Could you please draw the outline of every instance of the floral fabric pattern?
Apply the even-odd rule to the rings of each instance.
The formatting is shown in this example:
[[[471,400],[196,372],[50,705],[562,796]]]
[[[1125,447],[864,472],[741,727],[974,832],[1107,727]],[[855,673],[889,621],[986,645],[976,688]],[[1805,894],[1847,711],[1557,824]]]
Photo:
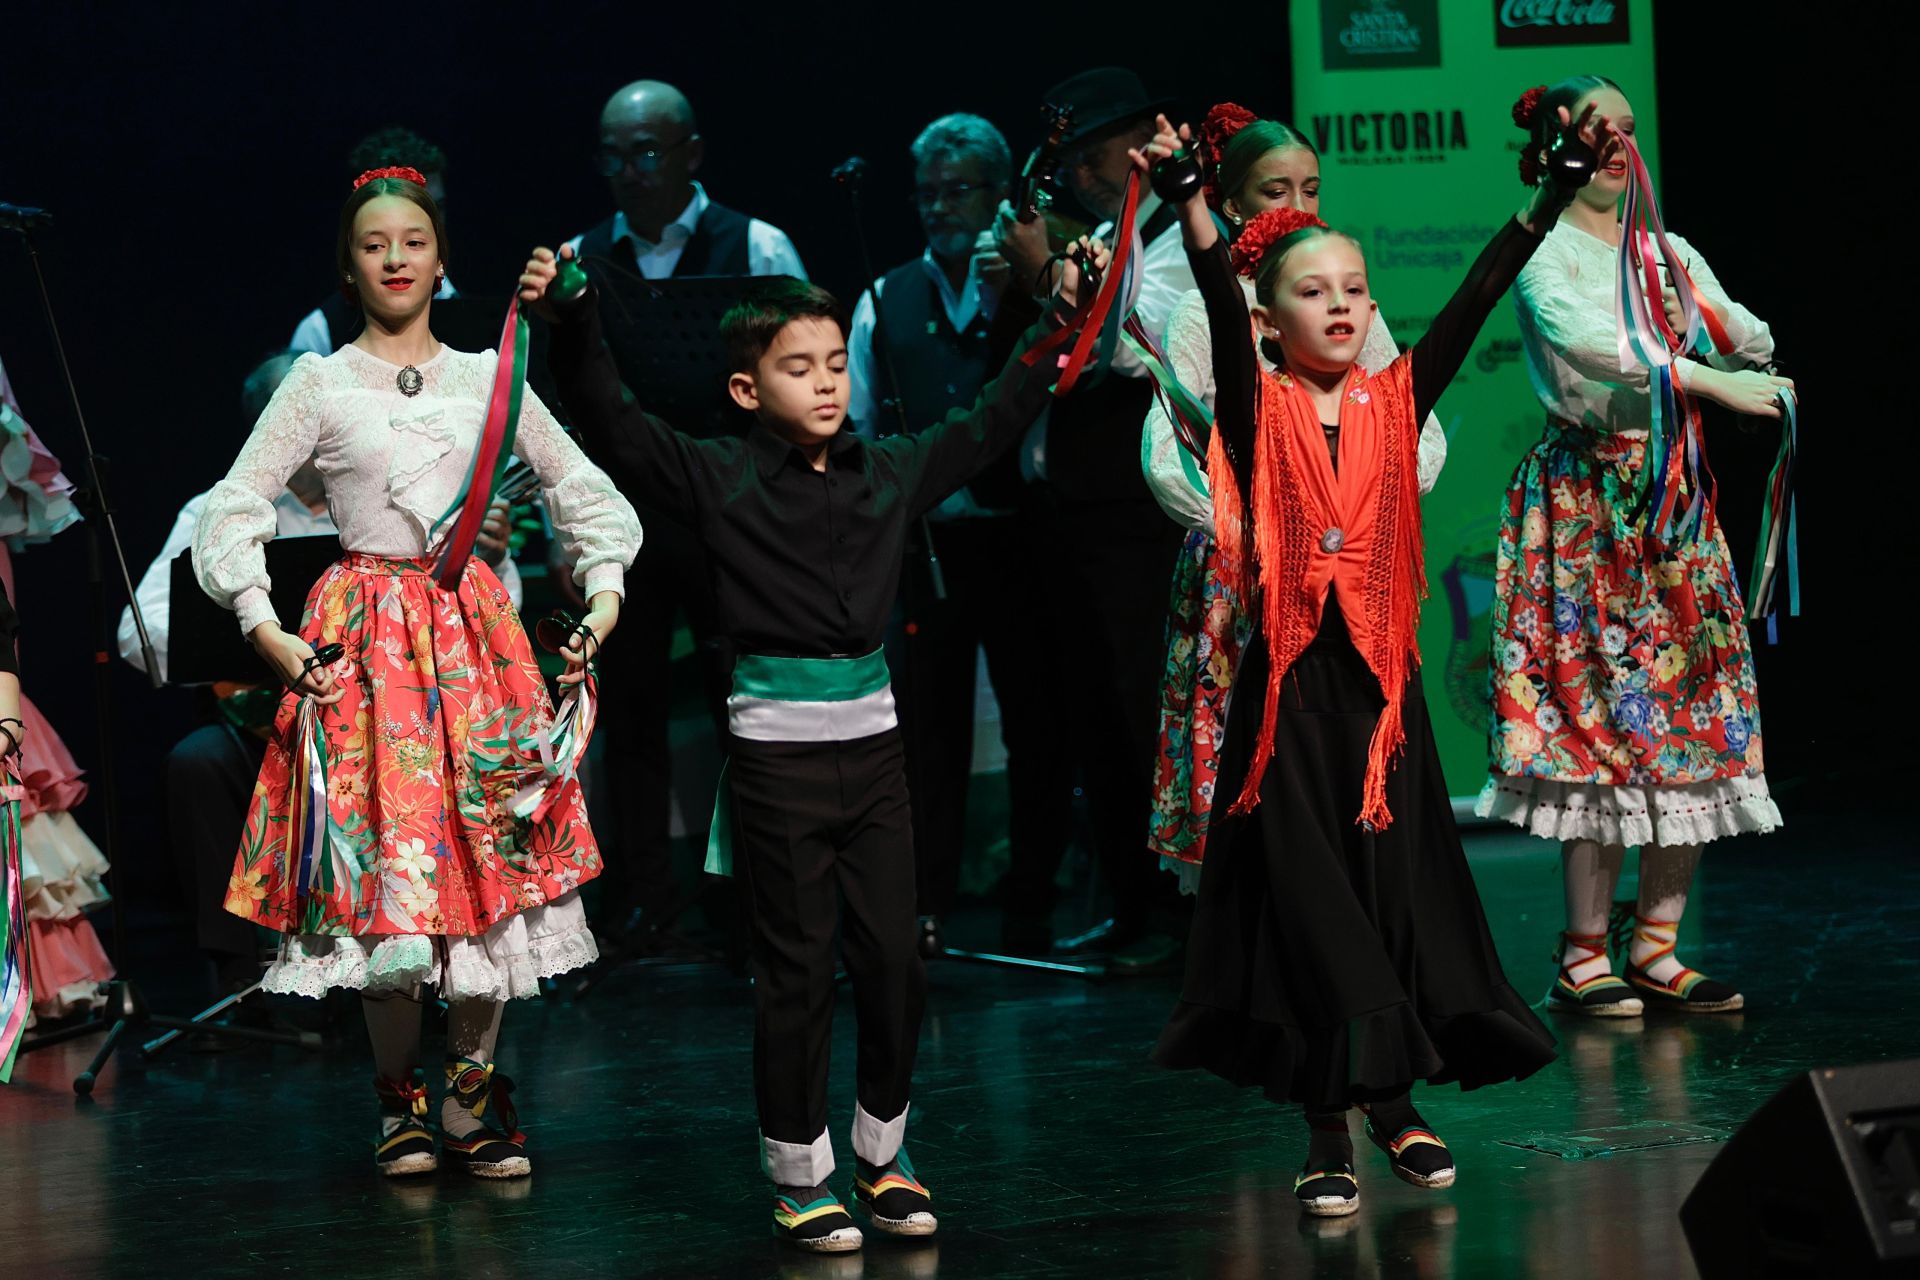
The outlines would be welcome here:
[[[1252,616],[1240,606],[1225,555],[1204,532],[1189,532],[1176,563],[1169,610],[1167,667],[1161,695],[1149,848],[1164,857],[1197,864],[1203,858],[1234,676],[1252,629]]]
[[[316,646],[339,641],[346,653],[333,672],[347,690],[340,703],[319,709],[325,748],[329,876],[314,875],[307,900],[300,900],[297,838],[289,829],[291,789],[299,784],[291,751],[298,698],[285,695],[256,788],[224,905],[230,912],[282,932],[341,935],[406,934],[473,936],[520,912],[546,904],[600,874],[601,863],[577,779],[568,781],[544,818],[530,825],[511,815],[514,794],[543,775],[537,741],[552,728],[553,710],[524,630],[498,580],[479,560],[471,562],[456,592],[443,591],[431,581],[432,561],[349,554],[310,593],[301,635]]]
[[[1636,518],[1646,446],[1644,437],[1556,423],[1523,459],[1509,486],[1498,547],[1489,675],[1492,710],[1489,756],[1493,774],[1603,785],[1682,785],[1762,775],[1763,749],[1755,676],[1739,587],[1717,521],[1697,540],[1671,546],[1642,531]]]

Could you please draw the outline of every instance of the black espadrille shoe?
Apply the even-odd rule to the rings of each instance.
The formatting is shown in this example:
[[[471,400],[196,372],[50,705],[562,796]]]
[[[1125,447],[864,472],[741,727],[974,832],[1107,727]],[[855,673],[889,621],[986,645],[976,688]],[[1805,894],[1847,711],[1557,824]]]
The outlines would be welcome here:
[[[1356,1213],[1360,1205],[1357,1181],[1353,1165],[1344,1163],[1317,1168],[1310,1162],[1295,1179],[1294,1192],[1305,1214],[1316,1217],[1343,1217]]]
[[[1548,996],[1549,1007],[1584,1016],[1617,1018],[1642,1016],[1644,1005],[1627,982],[1610,972],[1598,974],[1578,983],[1572,979],[1571,970],[1593,959],[1607,957],[1607,934],[1585,935],[1563,933],[1564,946],[1556,958],[1559,965],[1557,979]],[[1586,957],[1568,963],[1564,957],[1568,948],[1586,952]]]
[[[931,1195],[917,1177],[903,1147],[888,1164],[879,1167],[858,1159],[855,1183],[855,1200],[875,1229],[887,1235],[907,1237],[928,1237],[936,1233],[938,1223],[930,1208]]]
[[[1404,1096],[1394,1100],[1360,1108],[1366,1116],[1366,1135],[1388,1157],[1395,1175],[1409,1184],[1427,1189],[1440,1189],[1452,1186],[1456,1177],[1455,1164],[1446,1144],[1433,1132]]]
[[[375,1152],[376,1167],[385,1177],[397,1177],[434,1172],[438,1166],[433,1137],[424,1120],[429,1109],[423,1070],[416,1068],[411,1079],[404,1082],[377,1077],[374,1085],[379,1101],[380,1125]]]
[[[844,1207],[825,1186],[811,1188],[780,1187],[775,1198],[773,1229],[775,1237],[798,1248],[817,1253],[843,1253],[861,1249],[864,1237]]]
[[[517,1113],[510,1096],[514,1086],[510,1078],[496,1071],[493,1064],[481,1064],[465,1058],[447,1062],[448,1097],[461,1110],[470,1114],[478,1126],[459,1137],[449,1129],[444,1133],[443,1148],[448,1158],[460,1164],[470,1175],[485,1178],[517,1178],[531,1174],[531,1163],[524,1151],[526,1137],[517,1124]]]
[[[1652,920],[1635,914],[1633,941],[1656,947],[1638,963],[1628,961],[1627,980],[1631,988],[1657,1007],[1692,1013],[1731,1012],[1744,1008],[1744,995],[1729,984],[1715,980],[1683,965],[1665,979],[1655,978],[1648,971],[1655,963],[1674,954],[1678,921]]]

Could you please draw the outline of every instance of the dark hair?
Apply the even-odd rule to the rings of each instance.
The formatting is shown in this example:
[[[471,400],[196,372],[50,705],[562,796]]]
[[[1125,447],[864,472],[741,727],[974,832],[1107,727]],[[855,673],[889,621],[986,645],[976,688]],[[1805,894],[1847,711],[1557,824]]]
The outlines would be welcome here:
[[[349,167],[355,175],[371,169],[398,166],[411,167],[428,175],[446,172],[447,159],[443,149],[409,129],[396,125],[379,129],[360,140],[349,153]]]
[[[1303,149],[1318,158],[1318,153],[1299,131],[1280,121],[1260,119],[1247,124],[1233,135],[1222,152],[1215,184],[1221,201],[1235,196],[1259,158],[1274,150],[1296,148]]]
[[[1587,74],[1570,77],[1550,86],[1541,94],[1524,124],[1520,120],[1520,104],[1516,104],[1516,123],[1528,131],[1528,140],[1523,149],[1519,167],[1521,179],[1527,186],[1537,185],[1539,177],[1537,155],[1548,148],[1560,129],[1558,114],[1560,108],[1565,107],[1571,112],[1580,99],[1597,89],[1607,88],[1619,91],[1617,83],[1604,76]]]
[[[359,306],[359,296],[356,288],[344,278],[355,274],[353,246],[353,226],[358,212],[365,204],[378,197],[392,195],[411,201],[426,213],[434,236],[439,259],[444,266],[449,256],[448,241],[442,215],[437,205],[424,187],[407,179],[389,178],[370,179],[355,189],[344,204],[339,224],[336,271],[343,278],[342,289],[350,303]]]
[[[1256,299],[1265,304],[1277,279],[1282,262],[1292,250],[1310,241],[1330,237],[1346,239],[1361,253],[1364,263],[1364,250],[1357,239],[1347,232],[1322,225],[1310,225],[1298,229],[1273,242],[1262,254],[1255,273]]]
[[[846,327],[838,301],[828,291],[813,284],[790,278],[775,278],[755,287],[723,315],[720,329],[727,348],[732,372],[752,372],[782,329],[798,319],[815,318],[831,320],[845,332]]]

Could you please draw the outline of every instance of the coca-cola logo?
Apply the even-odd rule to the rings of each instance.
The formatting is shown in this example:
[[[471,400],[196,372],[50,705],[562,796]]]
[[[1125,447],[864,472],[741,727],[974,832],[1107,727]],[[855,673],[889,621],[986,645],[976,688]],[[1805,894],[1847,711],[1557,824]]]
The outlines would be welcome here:
[[[1628,43],[1629,37],[1627,0],[1494,0],[1496,46],[1519,47]]]

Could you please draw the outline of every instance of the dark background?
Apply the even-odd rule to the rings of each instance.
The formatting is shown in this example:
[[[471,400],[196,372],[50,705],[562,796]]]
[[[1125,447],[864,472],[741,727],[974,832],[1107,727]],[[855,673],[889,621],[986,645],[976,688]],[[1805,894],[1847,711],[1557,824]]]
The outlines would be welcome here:
[[[0,199],[53,208],[59,224],[39,238],[84,406],[110,474],[131,571],[137,580],[183,501],[224,474],[247,430],[236,409],[239,380],[326,292],[349,147],[373,127],[404,122],[448,151],[450,272],[465,293],[504,298],[529,246],[576,234],[611,210],[590,162],[600,104],[621,83],[646,76],[678,83],[694,103],[709,149],[701,177],[715,197],[788,230],[814,280],[850,297],[861,276],[842,197],[825,175],[851,152],[872,160],[868,219],[882,267],[918,252],[906,147],[926,121],[949,110],[973,110],[998,122],[1020,156],[1036,141],[1038,100],[1047,85],[1089,64],[1129,61],[1193,117],[1221,98],[1284,117],[1290,106],[1286,15],[1278,4],[1212,20],[1207,9],[1021,9],[568,5],[564,23],[532,22],[527,6],[476,2],[451,15],[432,6],[248,10],[233,6],[49,6],[0,18]],[[1776,791],[1886,773],[1907,762],[1903,640],[1912,539],[1899,533],[1911,483],[1903,443],[1914,413],[1901,381],[1903,334],[1882,314],[1908,274],[1874,213],[1873,182],[1898,148],[1847,122],[1872,114],[1859,97],[1879,91],[1848,50],[1844,97],[1805,32],[1762,17],[1770,7],[1702,5],[1657,5],[1658,123],[1667,219],[1707,252],[1730,291],[1773,325],[1785,369],[1802,382],[1807,402],[1801,522],[1808,616],[1759,656],[1770,768]],[[84,533],[78,529],[17,557],[25,684],[85,766],[95,765]],[[119,861],[135,892],[164,889],[159,762],[192,710],[187,692],[155,692],[117,659],[112,665],[124,839]],[[0,233],[0,349],[27,416],[77,480],[84,459],[18,238]],[[1736,560],[1745,568],[1765,462],[1777,437],[1715,425]],[[100,834],[98,793],[80,816]],[[1491,205],[1521,198],[1518,188],[1487,193]]]

